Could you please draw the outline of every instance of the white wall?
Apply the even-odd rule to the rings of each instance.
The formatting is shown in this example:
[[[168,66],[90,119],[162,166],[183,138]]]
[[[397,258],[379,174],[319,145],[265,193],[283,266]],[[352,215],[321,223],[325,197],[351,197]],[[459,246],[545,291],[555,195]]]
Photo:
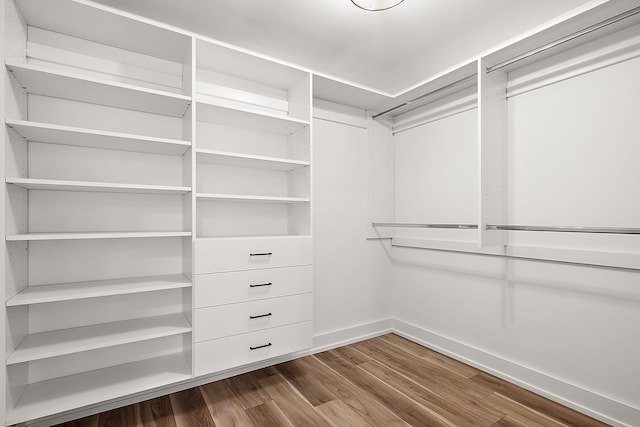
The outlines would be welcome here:
[[[366,146],[367,142],[367,130],[363,128],[320,119],[314,119],[313,152],[313,176],[314,298],[315,302],[314,321],[316,347],[342,340],[351,340],[361,335],[378,331],[376,322],[388,320],[388,302],[390,263],[382,242],[365,240],[365,228],[366,200],[368,187]]]
[[[520,260],[424,249],[392,247],[392,314],[397,329],[413,338],[616,425],[640,425],[640,270],[623,269]],[[638,227],[640,215],[638,148],[639,122],[630,116],[638,112],[640,58],[636,58],[509,98],[509,219],[512,224],[543,225]],[[451,175],[446,162],[458,162],[449,151],[456,138],[436,132],[443,124],[433,123],[396,135],[396,176],[401,178],[409,172],[399,169],[412,165],[410,153],[404,151],[413,144],[421,145],[415,156],[429,155],[428,170],[416,170],[414,176],[433,182],[446,182],[454,199],[466,185],[457,180],[469,180],[468,174]],[[609,236],[521,232],[510,237],[510,245],[578,251],[587,249],[604,261],[640,251],[640,236]],[[420,211],[422,217],[409,219],[418,222],[458,222],[460,215],[456,203],[436,198],[433,189],[426,195],[410,179],[396,179],[396,185],[415,185],[413,197],[396,197],[396,212]],[[473,129],[474,123],[464,124],[461,116],[444,120]],[[442,152],[443,166],[432,162]],[[428,208],[429,193],[436,206]],[[406,195],[407,188],[395,190]]]

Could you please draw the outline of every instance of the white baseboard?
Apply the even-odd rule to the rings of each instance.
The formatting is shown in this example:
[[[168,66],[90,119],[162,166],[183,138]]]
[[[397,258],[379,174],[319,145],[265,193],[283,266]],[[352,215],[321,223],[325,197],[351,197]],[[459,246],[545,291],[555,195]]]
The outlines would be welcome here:
[[[410,340],[503,379],[573,409],[614,426],[628,427],[640,425],[640,409],[573,384],[561,380],[493,354],[489,353],[412,324],[393,319],[393,332]]]
[[[364,340],[391,332],[458,360],[564,405],[614,426],[627,427],[640,425],[640,409],[555,378],[513,362],[417,326],[395,319],[389,318],[316,335],[314,339],[314,346],[310,349],[211,375],[195,378],[185,382],[68,412],[29,423],[30,426],[48,426],[176,392],[280,363]]]
[[[128,405],[195,387],[245,373],[291,360],[346,345],[391,332],[392,319],[388,318],[314,336],[314,346],[310,349],[300,352],[294,353],[206,376],[197,377],[187,381],[129,396],[66,412],[26,423],[28,425],[34,427],[44,427],[65,422]]]

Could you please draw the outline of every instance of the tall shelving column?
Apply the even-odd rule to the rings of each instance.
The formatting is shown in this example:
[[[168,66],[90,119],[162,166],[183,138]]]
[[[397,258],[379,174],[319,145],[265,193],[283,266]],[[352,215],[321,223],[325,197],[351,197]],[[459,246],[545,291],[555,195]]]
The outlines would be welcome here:
[[[194,271],[194,375],[202,375],[225,370],[310,347],[312,335],[311,140],[311,74],[272,61],[227,48],[205,40],[198,40],[196,48],[196,85],[194,92],[196,115],[196,237]]]
[[[7,50],[5,54],[5,180],[5,248],[8,262],[5,280],[6,330],[7,424],[23,422],[170,384],[191,378],[192,220],[191,80],[191,37],[77,2],[56,0],[44,3],[32,0],[7,0],[5,11]]]

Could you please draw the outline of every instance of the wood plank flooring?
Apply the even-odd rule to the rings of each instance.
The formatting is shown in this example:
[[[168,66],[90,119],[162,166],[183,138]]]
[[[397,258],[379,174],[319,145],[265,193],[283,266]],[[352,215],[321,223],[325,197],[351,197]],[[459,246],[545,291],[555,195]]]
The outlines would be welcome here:
[[[480,426],[493,427],[554,426],[605,426],[605,424],[393,334],[383,336],[187,390],[59,425],[61,427],[154,426],[219,426],[261,427],[278,426],[385,426]]]

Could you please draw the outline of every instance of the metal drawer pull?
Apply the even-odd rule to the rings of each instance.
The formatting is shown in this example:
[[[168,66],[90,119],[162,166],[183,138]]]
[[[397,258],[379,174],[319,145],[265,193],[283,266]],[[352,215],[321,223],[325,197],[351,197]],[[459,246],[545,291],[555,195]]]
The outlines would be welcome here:
[[[250,345],[249,349],[251,350],[255,350],[272,346],[272,343],[269,342],[269,343],[263,345],[252,347]]]
[[[272,313],[270,312],[265,314],[252,316],[251,314],[249,317],[250,319],[254,319],[266,317],[272,316]]]
[[[270,281],[269,283],[257,284],[249,284],[250,288],[260,287],[271,286],[272,284]]]
[[[267,252],[263,253],[250,253],[249,255],[253,257],[254,256],[269,256],[273,254],[272,252]]]

